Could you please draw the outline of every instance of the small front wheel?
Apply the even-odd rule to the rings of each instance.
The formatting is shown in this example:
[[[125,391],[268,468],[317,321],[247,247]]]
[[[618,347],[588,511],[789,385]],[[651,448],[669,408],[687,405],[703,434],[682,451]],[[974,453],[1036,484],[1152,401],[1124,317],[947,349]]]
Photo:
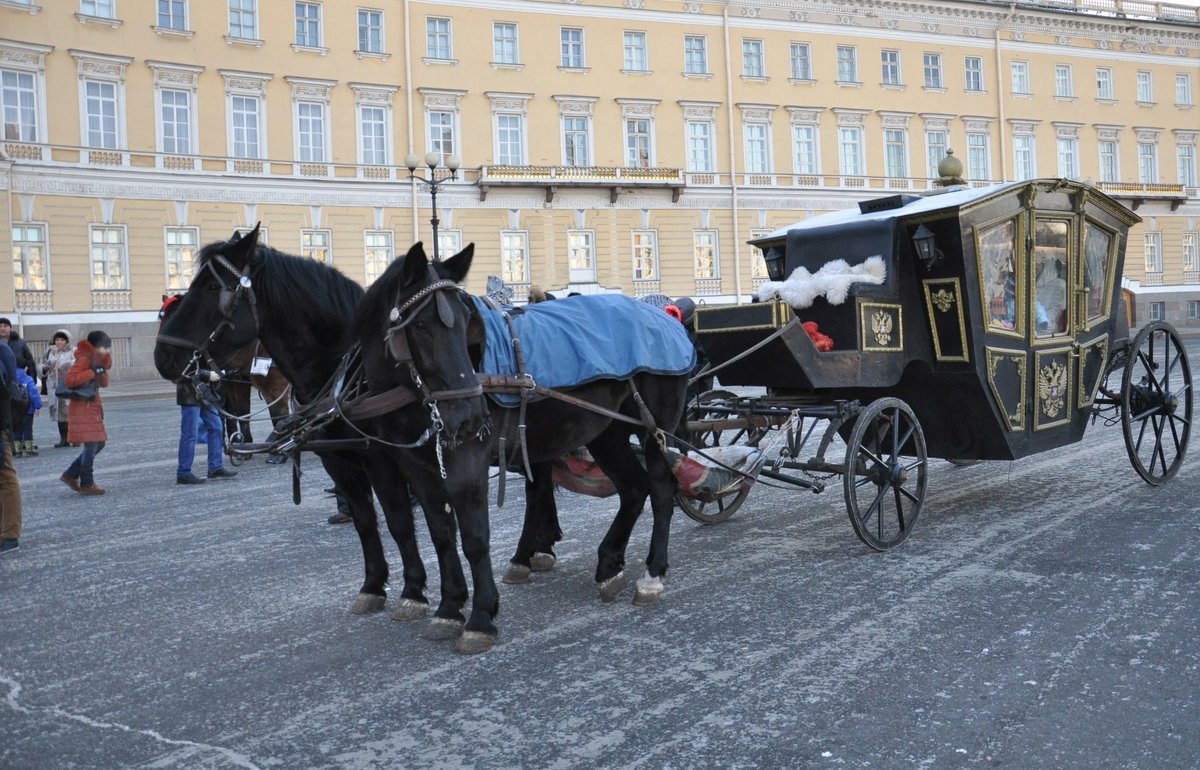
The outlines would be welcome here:
[[[857,416],[848,439],[843,483],[848,513],[856,535],[868,546],[878,551],[886,551],[902,543],[916,525],[925,496],[928,460],[923,432],[912,410],[903,400],[883,397],[871,403]]]
[[[1173,327],[1157,320],[1142,328],[1128,349],[1121,384],[1121,423],[1128,456],[1136,472],[1150,485],[1159,485],[1173,477],[1179,470],[1187,448],[1192,417],[1192,378],[1186,352],[1179,336]]]

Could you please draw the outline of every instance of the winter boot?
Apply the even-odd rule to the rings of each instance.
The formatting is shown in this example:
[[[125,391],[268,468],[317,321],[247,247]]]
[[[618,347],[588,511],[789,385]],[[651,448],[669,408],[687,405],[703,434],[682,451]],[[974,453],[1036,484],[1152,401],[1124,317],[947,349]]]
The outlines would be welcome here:
[[[57,422],[58,430],[60,437],[60,441],[53,446],[56,448],[68,447],[69,445],[67,438],[68,426],[68,422]]]
[[[39,453],[38,448],[31,439],[25,442],[26,446],[26,456],[38,456]]]

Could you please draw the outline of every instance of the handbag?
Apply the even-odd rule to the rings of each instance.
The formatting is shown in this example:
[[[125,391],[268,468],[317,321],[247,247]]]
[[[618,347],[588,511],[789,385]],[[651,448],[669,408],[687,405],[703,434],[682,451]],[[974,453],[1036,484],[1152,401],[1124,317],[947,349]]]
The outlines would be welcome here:
[[[59,384],[55,392],[56,398],[62,399],[92,401],[97,397],[98,390],[97,381],[94,379],[74,388],[69,387],[64,384]]]

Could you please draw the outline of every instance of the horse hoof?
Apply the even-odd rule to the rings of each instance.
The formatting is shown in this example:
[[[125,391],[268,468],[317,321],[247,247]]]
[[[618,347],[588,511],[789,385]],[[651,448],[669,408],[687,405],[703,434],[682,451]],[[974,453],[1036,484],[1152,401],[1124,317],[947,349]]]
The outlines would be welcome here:
[[[486,652],[494,646],[497,640],[496,635],[475,631],[465,631],[455,643],[454,648],[457,653],[471,655]]]
[[[428,609],[428,603],[402,597],[399,601],[392,615],[392,620],[403,621],[415,620],[425,616]]]
[[[515,563],[510,563],[505,573],[502,578],[502,582],[506,584],[526,584],[530,582],[531,571],[529,567]]]
[[[352,614],[361,615],[370,614],[382,611],[385,608],[386,600],[385,596],[364,593],[360,593],[350,609]]]
[[[616,575],[602,582],[598,585],[599,595],[602,602],[609,603],[615,601],[627,583],[626,573],[622,571]]]
[[[464,623],[463,621],[434,617],[420,634],[423,639],[434,641],[444,641],[458,638],[462,633]]]
[[[531,559],[531,567],[534,572],[542,572],[551,570],[556,565],[556,556],[551,553],[535,553]]]
[[[637,582],[632,604],[635,606],[642,607],[654,605],[660,601],[663,595],[664,587],[661,579],[647,576],[643,576]]]

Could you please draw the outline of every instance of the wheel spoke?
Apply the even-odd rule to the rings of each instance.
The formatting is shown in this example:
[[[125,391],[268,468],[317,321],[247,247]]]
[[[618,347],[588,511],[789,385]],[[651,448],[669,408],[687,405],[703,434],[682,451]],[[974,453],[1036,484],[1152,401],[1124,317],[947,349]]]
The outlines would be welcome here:
[[[917,497],[908,491],[905,487],[901,486],[897,486],[896,489],[898,494],[902,494],[907,497],[915,504],[919,504],[919,501]]]
[[[900,532],[904,532],[906,528],[903,505],[901,498],[901,493],[908,494],[901,486],[893,486],[898,526]]]

